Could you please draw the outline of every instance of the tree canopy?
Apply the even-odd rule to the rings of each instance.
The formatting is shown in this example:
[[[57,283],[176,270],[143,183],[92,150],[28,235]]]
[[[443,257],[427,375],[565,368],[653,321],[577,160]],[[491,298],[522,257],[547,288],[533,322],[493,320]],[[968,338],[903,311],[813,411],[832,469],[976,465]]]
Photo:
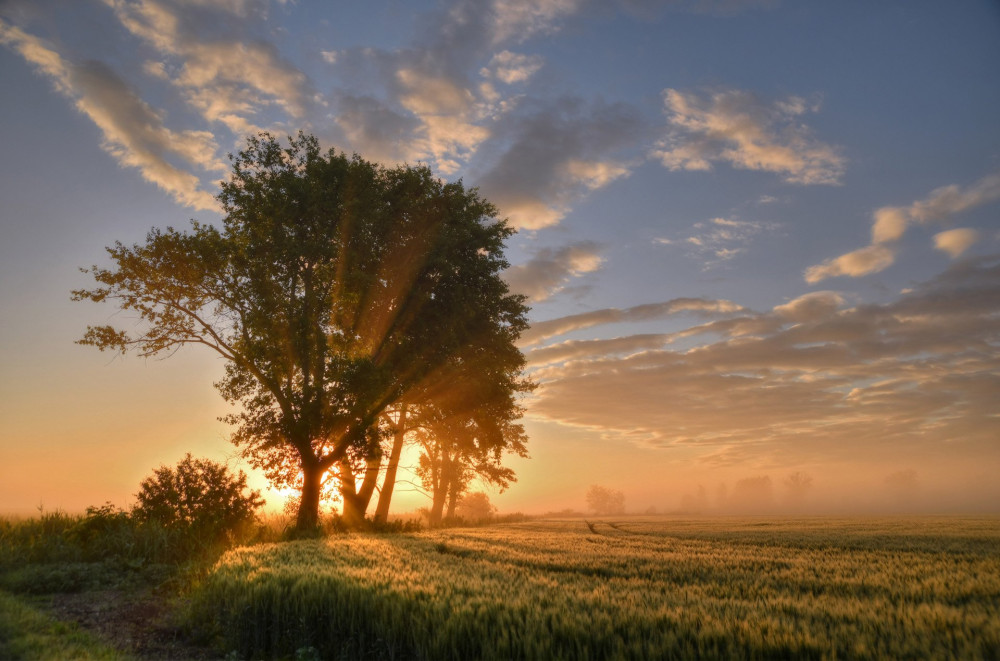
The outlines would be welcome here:
[[[378,418],[395,403],[436,401],[453,413],[515,405],[511,394],[531,387],[521,374],[525,359],[514,343],[527,325],[524,297],[510,293],[500,274],[508,265],[502,251],[513,231],[477,190],[436,179],[426,166],[385,167],[331,150],[323,154],[315,138],[301,133],[284,148],[268,133],[248,139],[246,148],[231,158],[234,170],[218,196],[224,213],[221,229],[194,221],[188,231],[152,229],[143,244],[109,246],[112,266],[87,269],[97,282],[96,288],[74,292],[75,300],[110,301],[138,315],[140,323],[127,331],[109,326],[89,327],[80,343],[145,356],[169,353],[188,343],[207,346],[226,359],[225,376],[216,384],[224,398],[240,407],[226,419],[235,426],[232,439],[248,460],[278,486],[301,483],[302,493],[297,522],[300,529],[316,526],[321,484],[328,471],[338,470],[345,517],[363,517],[383,455],[382,443],[388,432]],[[360,467],[364,477],[360,485],[353,480]]]

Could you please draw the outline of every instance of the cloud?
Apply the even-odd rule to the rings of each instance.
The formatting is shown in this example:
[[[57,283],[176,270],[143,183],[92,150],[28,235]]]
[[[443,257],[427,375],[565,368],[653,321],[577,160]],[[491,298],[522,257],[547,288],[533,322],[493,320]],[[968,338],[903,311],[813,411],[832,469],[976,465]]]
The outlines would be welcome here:
[[[530,301],[543,301],[561,290],[569,279],[598,270],[603,262],[599,245],[591,242],[579,242],[556,249],[541,249],[526,263],[511,267],[503,274],[513,292],[527,295]]]
[[[805,281],[814,284],[830,277],[843,276],[859,277],[881,271],[894,263],[895,257],[895,251],[890,247],[880,244],[874,244],[809,267],[805,272]]]
[[[68,62],[38,38],[0,21],[0,41],[13,49],[53,81],[58,92],[74,100],[76,108],[94,122],[101,130],[103,137],[102,147],[122,165],[138,169],[143,178],[164,190],[180,203],[198,209],[212,210],[217,208],[213,195],[199,188],[200,182],[196,176],[172,164],[169,159],[173,155],[189,165],[209,171],[225,171],[225,165],[216,158],[217,147],[212,134],[200,131],[172,131],[164,125],[163,117],[146,103],[106,65],[93,61],[80,64]]]
[[[894,263],[896,252],[892,245],[903,237],[909,226],[950,220],[952,216],[995,201],[1000,199],[1000,173],[991,173],[965,189],[954,184],[936,189],[926,198],[904,207],[889,206],[878,209],[873,213],[872,240],[870,245],[810,267],[806,269],[804,276],[807,282],[814,283],[830,277],[843,276],[859,277],[880,272]],[[971,229],[958,229],[939,233],[934,236],[935,247],[957,258],[978,239],[978,233]]]
[[[729,301],[698,298],[677,298],[665,302],[641,305],[623,309],[615,308],[607,308],[535,323],[521,335],[522,346],[534,345],[547,339],[575,331],[612,323],[650,321],[685,312],[705,317],[724,316],[743,312],[744,308]]]
[[[774,312],[778,315],[794,322],[811,322],[831,317],[846,302],[840,294],[830,291],[821,291],[808,293],[789,302],[775,307]]]
[[[494,0],[492,7],[492,35],[494,44],[499,44],[509,40],[522,41],[539,33],[544,34],[556,31],[558,19],[571,15],[577,11],[584,3],[580,0]]]
[[[384,162],[410,162],[419,160],[420,155],[410,138],[419,127],[419,121],[410,114],[395,111],[385,103],[371,96],[357,96],[345,94],[338,98],[337,103],[338,111],[335,120],[351,145],[363,145],[366,158]]]
[[[536,230],[557,225],[583,196],[628,176],[637,161],[635,152],[647,128],[638,110],[625,104],[589,103],[570,97],[527,96],[521,88],[545,65],[542,57],[510,46],[556,30],[563,21],[592,3],[573,0],[497,0],[491,3],[459,0],[426,17],[412,47],[395,50],[360,48],[338,51],[334,71],[343,78],[345,91],[337,96],[335,119],[351,148],[367,153],[372,139],[376,152],[400,159],[427,161],[440,173],[465,175],[520,229]]]
[[[908,210],[910,216],[918,222],[923,223],[945,220],[952,216],[1000,199],[1000,173],[991,173],[964,190],[957,185],[950,185],[936,189],[925,199],[914,203]]]
[[[953,258],[957,258],[977,241],[979,234],[975,229],[959,228],[938,233],[934,237],[935,248],[943,251]]]
[[[882,244],[897,241],[903,236],[909,222],[906,210],[898,207],[886,207],[875,211],[872,232],[872,244]]]
[[[778,173],[788,182],[803,184],[839,184],[846,162],[837,149],[813,138],[809,129],[798,121],[800,116],[812,110],[802,98],[791,97],[766,105],[750,93],[737,90],[716,92],[705,97],[668,88],[663,96],[671,131],[650,154],[671,170],[710,170],[714,162],[727,162],[737,168]]]
[[[640,17],[653,18],[664,10],[712,15],[719,17],[730,17],[749,11],[773,9],[780,4],[780,0],[618,0],[618,4],[627,11]]]
[[[496,145],[502,152],[479,179],[479,185],[516,227],[533,230],[556,225],[569,211],[571,205],[585,193],[602,187],[629,174],[631,165],[618,154],[633,143],[642,130],[642,122],[635,110],[627,105],[584,104],[576,99],[563,98],[537,109],[508,119],[496,137]]]
[[[104,0],[124,28],[153,47],[163,59],[159,66],[173,84],[183,90],[188,100],[208,121],[221,123],[234,132],[242,133],[255,127],[253,118],[265,107],[275,105],[297,120],[305,116],[310,96],[308,82],[304,74],[280,56],[273,44],[252,38],[242,29],[229,38],[216,36],[231,17],[251,18],[262,13],[255,2],[232,1],[227,3],[156,0]],[[212,28],[216,29],[211,38],[206,36]]]
[[[451,175],[467,167],[485,141],[493,137],[493,124],[517,105],[508,87],[526,81],[544,65],[541,56],[519,53],[500,47],[506,42],[525,39],[532,34],[553,31],[560,16],[574,12],[575,2],[522,2],[514,0],[498,0],[487,8],[471,0],[460,0],[425,17],[412,47],[394,50],[359,48],[337,52],[335,69],[346,81],[340,100],[362,98],[378,101],[380,112],[375,117],[336,118],[354,148],[367,150],[367,143],[352,142],[369,134],[381,135],[386,132],[380,124],[381,118],[390,122],[392,131],[405,127],[408,132],[392,149],[380,141],[376,146],[379,152],[404,153],[407,158],[432,162],[436,171]],[[400,118],[414,120],[406,126]]]
[[[419,120],[420,126],[415,132],[415,151],[435,159],[439,171],[445,174],[452,174],[475,152],[478,147],[490,134],[489,129],[474,123],[472,113],[476,98],[472,91],[449,77],[432,74],[413,68],[402,68],[396,71],[396,80],[399,90],[399,103]]]
[[[494,55],[489,65],[480,70],[480,74],[485,77],[495,78],[504,83],[509,85],[526,81],[532,77],[544,65],[541,57],[514,53],[505,50]]]
[[[994,348],[1000,329],[1000,255],[955,263],[951,269],[891,303],[848,307],[840,294],[816,291],[764,313],[748,313],[691,329],[703,340],[686,348],[673,348],[677,333],[633,335],[605,340],[580,340],[540,346],[530,353],[534,377],[540,385],[528,407],[530,417],[595,431],[609,440],[681,451],[707,463],[762,463],[892,461],[902,454],[927,457],[930,462],[963,456],[970,461],[1000,460],[995,394],[1000,386],[1000,356]]]
[[[720,262],[726,261],[746,251],[757,235],[777,230],[779,226],[774,223],[755,221],[745,221],[732,218],[717,217],[709,221],[695,223],[692,228],[696,231],[681,239],[657,238],[653,242],[663,245],[685,245],[693,255],[701,259],[707,259],[704,266],[709,267]]]

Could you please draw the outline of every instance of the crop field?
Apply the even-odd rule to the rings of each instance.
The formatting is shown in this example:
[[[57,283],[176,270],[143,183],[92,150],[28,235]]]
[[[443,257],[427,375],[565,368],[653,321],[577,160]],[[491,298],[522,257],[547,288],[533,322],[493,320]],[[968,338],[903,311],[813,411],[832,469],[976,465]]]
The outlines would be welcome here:
[[[832,519],[622,517],[600,521],[556,520],[385,536],[357,535],[235,549],[224,556],[194,591],[188,617],[223,648],[246,658],[268,658],[312,654],[325,658],[527,659],[682,658],[1000,658],[1000,521],[992,518]]]

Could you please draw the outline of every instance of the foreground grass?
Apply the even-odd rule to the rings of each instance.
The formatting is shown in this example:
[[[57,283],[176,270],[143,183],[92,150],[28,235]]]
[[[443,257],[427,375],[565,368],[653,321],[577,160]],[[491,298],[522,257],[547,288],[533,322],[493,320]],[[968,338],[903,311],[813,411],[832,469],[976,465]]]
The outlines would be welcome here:
[[[55,620],[32,607],[24,601],[6,592],[0,592],[0,659],[12,661],[20,660],[55,661],[84,660],[110,660],[125,659],[126,657],[76,626]]]
[[[996,519],[829,520],[725,519],[698,520],[627,518],[601,522],[549,521],[485,528],[437,531],[395,536],[351,536],[238,549],[226,554],[192,595],[191,622],[216,624],[201,631],[217,638],[219,647],[250,658],[291,656],[316,651],[324,658],[692,658],[997,658],[1000,654],[1000,528]]]

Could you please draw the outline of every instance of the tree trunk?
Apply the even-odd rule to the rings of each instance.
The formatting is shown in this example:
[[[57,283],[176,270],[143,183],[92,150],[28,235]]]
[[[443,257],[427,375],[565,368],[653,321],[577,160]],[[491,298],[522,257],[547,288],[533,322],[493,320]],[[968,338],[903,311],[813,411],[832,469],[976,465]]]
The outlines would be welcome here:
[[[319,506],[322,482],[323,469],[316,466],[309,466],[303,465],[303,484],[296,524],[296,530],[300,532],[312,531],[319,525]]]
[[[449,482],[448,491],[448,500],[446,520],[452,520],[455,516],[455,512],[459,495],[459,483],[458,476],[455,474]]]
[[[401,406],[394,436],[393,446],[390,455],[387,468],[374,517],[376,523],[387,523],[391,500],[394,489],[398,467],[406,431],[407,408],[405,404]]]
[[[444,509],[447,502],[451,471],[451,461],[447,452],[439,448],[437,454],[437,462],[434,468],[435,476],[433,482],[432,507],[429,516],[429,525],[436,526],[442,524]]]
[[[434,490],[432,506],[428,516],[428,524],[432,527],[440,525],[442,522],[443,513],[446,500],[446,490],[442,488]]]
[[[367,461],[366,473],[360,489],[358,489],[350,461],[346,459],[342,460],[339,465],[340,487],[343,504],[343,509],[341,519],[344,526],[349,529],[357,529],[363,527],[366,512],[374,491],[381,462],[380,458],[374,456]]]
[[[377,480],[381,465],[381,457],[377,456],[368,458],[366,465],[366,471],[357,499],[358,505],[361,509],[362,519],[366,512],[377,485]]]
[[[343,504],[341,519],[343,525],[349,529],[355,529],[361,526],[364,516],[364,511],[360,510],[354,474],[349,460],[344,459],[339,462],[340,488]]]

